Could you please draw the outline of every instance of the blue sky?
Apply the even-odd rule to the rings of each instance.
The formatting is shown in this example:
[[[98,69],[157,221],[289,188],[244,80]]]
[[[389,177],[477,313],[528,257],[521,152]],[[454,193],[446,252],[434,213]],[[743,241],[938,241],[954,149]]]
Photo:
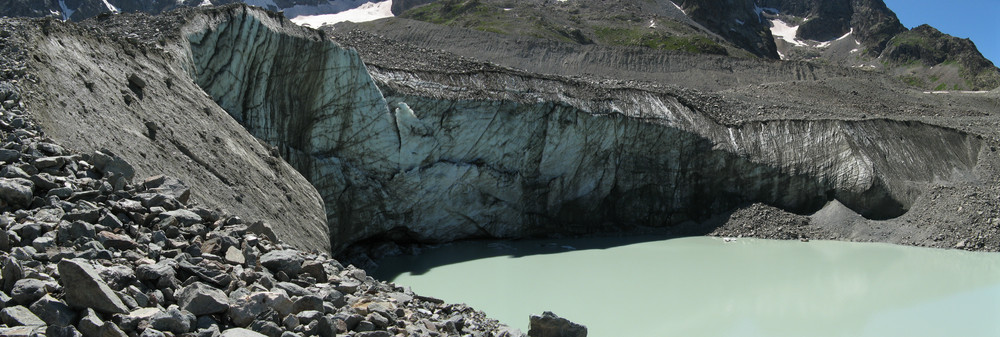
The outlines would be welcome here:
[[[962,38],[970,38],[982,53],[996,65],[1000,65],[1000,0],[953,0],[949,1],[933,0],[884,0],[887,6],[896,13],[902,24],[908,28],[912,28],[925,23],[930,25],[947,34]]]

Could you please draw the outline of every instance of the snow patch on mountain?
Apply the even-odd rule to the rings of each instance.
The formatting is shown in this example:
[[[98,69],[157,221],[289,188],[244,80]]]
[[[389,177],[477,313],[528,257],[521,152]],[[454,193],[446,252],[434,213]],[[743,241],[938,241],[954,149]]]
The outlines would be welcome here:
[[[62,11],[63,21],[68,21],[69,19],[75,11],[76,10],[70,9],[69,9],[65,2],[65,0],[59,0],[59,5]]]
[[[849,32],[842,36],[834,40],[830,41],[823,42],[817,45],[816,47],[821,48],[826,48],[830,46],[831,44],[835,42],[844,40],[852,36],[853,32],[853,28],[851,28]],[[855,42],[857,42],[856,39]]]
[[[243,2],[249,5],[261,7],[266,9],[270,9],[275,10],[273,9],[281,8],[272,0],[243,0]]]
[[[314,28],[346,21],[357,22],[365,22],[393,16],[391,10],[392,0],[377,2],[365,2],[359,6],[354,8],[339,8],[337,2],[331,1],[329,5],[311,6],[297,6],[285,10],[285,14],[293,22],[300,25]],[[347,4],[347,1],[343,1],[342,4]]]
[[[797,32],[799,26],[791,26],[779,19],[770,20],[771,24],[771,32],[774,37],[780,38],[786,42],[796,46],[807,46],[806,43],[796,38]]]
[[[120,12],[121,11],[107,0],[102,0],[108,10],[113,13],[117,13],[116,14]]]

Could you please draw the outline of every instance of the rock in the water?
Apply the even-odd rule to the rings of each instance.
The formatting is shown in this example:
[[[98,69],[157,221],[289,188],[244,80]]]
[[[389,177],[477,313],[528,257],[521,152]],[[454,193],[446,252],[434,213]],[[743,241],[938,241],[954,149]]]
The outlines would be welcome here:
[[[34,314],[27,308],[23,306],[14,306],[5,308],[0,313],[0,318],[5,325],[12,326],[38,326],[45,325],[47,324]]]
[[[534,315],[530,315],[530,329],[527,336],[534,337],[587,337],[587,330],[585,326],[575,323],[560,317],[551,312],[547,311],[540,316]]]
[[[261,265],[276,273],[282,271],[289,275],[293,275],[298,274],[301,270],[301,266],[305,259],[299,255],[297,251],[293,250],[276,250],[267,253],[260,257],[260,261]]]
[[[104,313],[125,313],[129,311],[121,300],[98,275],[96,271],[86,261],[73,259],[63,259],[58,264],[58,269],[65,293],[65,300],[70,306],[78,308],[91,308]]]
[[[181,308],[190,312],[197,316],[224,312],[229,309],[228,299],[225,293],[220,290],[200,282],[196,282],[181,289],[175,295]]]

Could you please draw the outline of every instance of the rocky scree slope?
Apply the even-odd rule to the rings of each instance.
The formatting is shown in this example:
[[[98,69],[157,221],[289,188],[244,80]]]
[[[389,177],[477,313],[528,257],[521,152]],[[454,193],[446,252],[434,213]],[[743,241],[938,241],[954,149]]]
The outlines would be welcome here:
[[[49,19],[34,21],[11,21],[17,28],[10,31],[25,43],[20,47],[32,55],[25,61],[31,75],[25,96],[39,125],[54,139],[64,146],[84,153],[108,149],[134,165],[138,177],[167,174],[194,186],[203,187],[192,193],[191,200],[212,209],[224,209],[272,224],[279,238],[301,249],[330,252],[330,240],[322,198],[305,178],[279,157],[277,151],[250,135],[191,80],[185,57],[186,49],[166,43],[166,35],[178,21],[173,17],[158,21],[138,21],[134,16],[118,15],[80,25]]]
[[[193,190],[175,178],[157,175],[133,184],[135,167],[107,150],[76,154],[52,141],[34,121],[32,109],[21,100],[31,95],[20,88],[32,80],[32,72],[16,72],[0,81],[0,134],[4,142],[0,154],[0,329],[3,336],[321,336],[346,335],[374,337],[400,335],[485,336],[523,336],[465,305],[453,305],[372,279],[361,269],[345,267],[324,252],[303,252],[281,242],[271,226],[260,221],[252,222],[189,202]],[[4,40],[4,69],[23,69],[27,62],[11,55],[28,55],[9,48],[23,44]],[[20,24],[37,22],[0,20],[0,32],[21,31]]]

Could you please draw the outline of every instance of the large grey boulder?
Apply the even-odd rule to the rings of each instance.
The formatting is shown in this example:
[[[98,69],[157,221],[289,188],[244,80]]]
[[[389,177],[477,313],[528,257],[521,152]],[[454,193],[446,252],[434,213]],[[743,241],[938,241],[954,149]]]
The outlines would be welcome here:
[[[26,207],[30,204],[33,196],[32,190],[33,188],[33,183],[29,180],[21,178],[0,178],[0,199],[5,205],[16,208]]]
[[[75,321],[76,315],[76,311],[72,310],[66,303],[49,295],[45,296],[33,303],[29,308],[35,315],[49,325],[54,326],[71,326]]]
[[[196,282],[179,290],[175,295],[181,308],[190,312],[197,316],[226,312],[229,308],[228,298],[223,291],[200,282]]]
[[[277,272],[282,271],[290,275],[298,274],[301,270],[302,263],[304,262],[304,258],[298,254],[298,252],[294,250],[276,250],[267,253],[260,257],[260,261],[261,265],[276,273]]]
[[[0,319],[5,324],[9,326],[38,326],[45,325],[47,324],[34,314],[27,308],[23,306],[14,306],[5,308],[0,313]]]
[[[45,296],[47,293],[55,291],[58,287],[51,282],[35,279],[26,278],[16,281],[10,293],[11,297],[18,303],[24,305],[28,305]]]
[[[150,319],[150,327],[162,331],[168,331],[178,335],[192,331],[196,321],[196,317],[190,312],[179,309],[176,305],[172,305],[165,311],[161,311]]]
[[[75,259],[63,259],[58,264],[58,269],[65,294],[65,300],[70,306],[78,308],[92,308],[100,312],[112,314],[117,313],[128,313],[128,309],[122,301],[100,277],[93,267],[86,261]]]
[[[275,311],[282,317],[291,313],[293,307],[293,303],[285,294],[274,292],[260,292],[241,297],[236,299],[232,302],[227,314],[234,324],[241,327],[245,327],[249,325],[260,315],[266,311],[271,310]]]
[[[560,317],[549,311],[545,311],[542,315],[531,315],[529,319],[530,329],[528,333],[529,337],[587,337],[587,328],[584,326]]]

